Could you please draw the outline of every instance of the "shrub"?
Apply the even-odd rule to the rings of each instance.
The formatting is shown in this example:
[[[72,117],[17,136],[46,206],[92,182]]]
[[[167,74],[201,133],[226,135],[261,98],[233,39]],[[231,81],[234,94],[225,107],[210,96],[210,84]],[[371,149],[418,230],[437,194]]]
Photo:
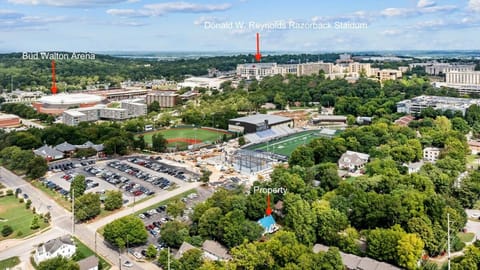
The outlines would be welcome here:
[[[31,203],[32,203],[30,199],[29,198],[26,202],[26,206],[25,204],[26,209],[29,209],[31,205]]]
[[[30,229],[34,230],[39,228],[40,227],[38,215],[34,215],[34,216],[31,223]]]
[[[1,233],[3,237],[6,237],[13,233],[13,231],[12,227],[8,225],[4,225],[2,229]]]
[[[19,203],[23,203],[24,201],[24,199],[23,198],[19,198]]]
[[[13,190],[10,189],[6,191],[6,195],[8,196],[12,196],[13,194]]]
[[[23,231],[17,231],[17,232],[16,236],[19,237],[23,236]]]

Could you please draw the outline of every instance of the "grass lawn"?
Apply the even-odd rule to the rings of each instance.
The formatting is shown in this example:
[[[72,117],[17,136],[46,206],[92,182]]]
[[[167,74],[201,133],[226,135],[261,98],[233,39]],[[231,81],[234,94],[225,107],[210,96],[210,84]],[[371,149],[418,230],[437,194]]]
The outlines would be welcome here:
[[[44,224],[43,219],[39,218],[39,222],[40,228],[35,230],[29,229],[34,215],[31,210],[25,208],[25,203],[19,203],[19,199],[14,196],[6,196],[0,198],[0,228],[7,224],[11,226],[14,232],[7,237],[0,236],[0,241],[5,239],[12,238],[22,238],[32,234],[43,229],[49,225],[45,223]],[[32,203],[32,207],[34,206]]]
[[[41,182],[37,181],[32,181],[32,185],[39,189],[45,193],[50,197],[58,204],[65,208],[66,210],[71,211],[71,202],[69,201],[63,196],[59,193],[44,186]]]
[[[20,262],[19,258],[15,256],[16,257],[13,257],[3,260],[0,261],[0,269],[6,269],[11,268],[19,264]]]
[[[457,235],[461,241],[467,243],[467,242],[471,242],[474,238],[475,234],[473,233],[465,233],[459,232]]]
[[[277,140],[266,143],[259,144],[246,148],[252,150],[261,150],[270,152],[281,155],[290,156],[293,151],[299,146],[304,145],[302,144],[307,144],[314,139],[319,138],[318,134],[317,136],[318,131],[306,131],[303,132],[284,137]]]
[[[74,240],[76,244],[77,249],[76,252],[76,260],[78,261],[82,259],[86,258],[92,255],[97,255],[91,249],[84,244],[78,239],[74,237]],[[102,258],[103,257],[97,256],[99,258],[99,262],[102,266],[101,270],[102,269],[108,269],[112,266],[107,262]]]
[[[173,128],[153,132],[145,133],[144,135],[144,139],[146,143],[151,145],[152,141],[152,136],[157,133],[159,133],[163,135],[165,139],[177,139],[181,138],[195,140],[193,139],[200,140],[205,143],[212,142],[222,138],[224,134],[228,132],[224,132],[207,129],[197,128]],[[168,145],[174,147],[175,146],[175,142]]]

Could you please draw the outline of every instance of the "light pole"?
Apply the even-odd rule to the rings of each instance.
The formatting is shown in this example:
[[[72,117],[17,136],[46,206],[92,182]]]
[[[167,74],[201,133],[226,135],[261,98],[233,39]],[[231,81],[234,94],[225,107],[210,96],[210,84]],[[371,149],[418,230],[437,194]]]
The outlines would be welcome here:
[[[75,207],[74,209],[75,205],[74,203],[75,199],[75,192],[73,187],[72,189],[72,195],[71,193],[72,197],[72,236],[74,236],[75,230],[75,215],[74,217]]]

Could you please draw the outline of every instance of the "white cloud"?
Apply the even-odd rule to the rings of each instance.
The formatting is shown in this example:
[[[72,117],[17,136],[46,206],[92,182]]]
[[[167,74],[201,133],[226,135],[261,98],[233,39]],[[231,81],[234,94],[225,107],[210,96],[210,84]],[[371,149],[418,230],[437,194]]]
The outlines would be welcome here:
[[[218,23],[225,22],[226,20],[226,18],[222,17],[223,18],[211,16],[202,16],[198,18],[194,21],[195,26],[196,25],[202,25],[206,23],[207,22]]]
[[[231,4],[226,3],[222,4],[198,4],[186,2],[165,2],[167,3],[148,4],[143,6],[143,8],[135,10],[131,9],[110,9],[106,12],[111,15],[117,15],[126,17],[143,16],[141,17],[161,16],[165,15],[169,13],[208,13],[227,10],[231,8]]]
[[[47,25],[57,23],[70,21],[67,17],[63,16],[31,16],[27,15],[17,12],[9,10],[0,10],[0,30],[6,31],[19,30],[19,29],[26,30],[42,30],[46,29]]]
[[[388,17],[405,16],[410,15],[415,12],[415,10],[404,8],[386,8],[379,13],[382,15]]]
[[[67,7],[78,7],[99,6],[107,5],[125,2],[127,0],[7,0],[9,3],[21,5],[44,5],[48,6]]]
[[[480,12],[480,0],[469,0],[468,7],[471,10],[475,12]]]
[[[417,7],[420,8],[431,7],[436,5],[437,4],[433,1],[429,0],[419,0],[417,4]]]
[[[382,35],[387,36],[396,36],[402,34],[403,32],[402,30],[394,29],[388,29],[381,32]]]

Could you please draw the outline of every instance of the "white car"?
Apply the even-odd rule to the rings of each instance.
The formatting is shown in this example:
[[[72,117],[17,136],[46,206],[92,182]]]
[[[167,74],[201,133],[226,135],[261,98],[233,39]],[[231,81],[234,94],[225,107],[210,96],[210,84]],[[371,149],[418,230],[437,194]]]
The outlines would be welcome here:
[[[128,261],[126,261],[123,263],[123,267],[124,266],[129,268],[133,266],[132,262]]]
[[[479,219],[480,218],[480,214],[478,213],[473,213],[473,215],[472,213],[470,217],[475,219]]]
[[[134,252],[133,255],[136,259],[142,259],[143,256],[142,255],[140,252]]]

